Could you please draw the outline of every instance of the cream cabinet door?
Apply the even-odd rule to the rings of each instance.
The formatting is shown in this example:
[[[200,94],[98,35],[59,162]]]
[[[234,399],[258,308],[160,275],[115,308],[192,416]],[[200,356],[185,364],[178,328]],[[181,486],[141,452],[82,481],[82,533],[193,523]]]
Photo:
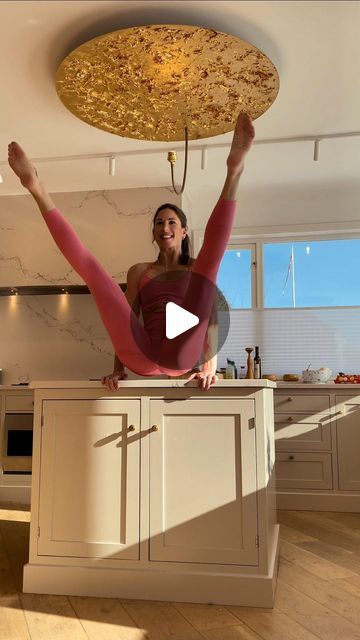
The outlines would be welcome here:
[[[360,397],[354,393],[354,396],[336,396],[337,414],[337,436],[338,458],[339,480],[339,489],[344,490],[360,490]]]
[[[150,399],[150,406],[150,467],[150,560],[248,565],[258,565],[257,530],[256,433],[254,415],[254,401],[250,399],[204,399],[200,398],[183,401]]]
[[[47,400],[43,402],[43,419],[40,469],[41,479],[39,510],[39,527],[38,554],[113,559],[139,559],[139,529],[140,399],[109,398],[105,400]]]

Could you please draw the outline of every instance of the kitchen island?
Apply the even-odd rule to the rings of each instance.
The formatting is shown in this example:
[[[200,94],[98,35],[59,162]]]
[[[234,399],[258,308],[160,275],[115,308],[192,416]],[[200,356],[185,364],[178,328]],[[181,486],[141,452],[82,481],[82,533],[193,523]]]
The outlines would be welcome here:
[[[123,381],[116,392],[107,391],[97,382],[56,381],[31,383],[35,393],[32,496],[29,564],[24,567],[24,592],[214,603],[272,607],[277,573],[279,528],[276,523],[274,463],[273,382],[262,380],[223,380],[205,393],[196,384],[182,379],[160,380]]]

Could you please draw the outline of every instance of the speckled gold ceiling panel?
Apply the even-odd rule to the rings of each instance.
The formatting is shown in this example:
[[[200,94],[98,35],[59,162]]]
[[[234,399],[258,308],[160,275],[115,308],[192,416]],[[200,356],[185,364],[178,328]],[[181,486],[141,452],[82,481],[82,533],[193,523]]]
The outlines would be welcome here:
[[[169,25],[152,25],[126,29],[106,34],[85,43],[70,53],[59,66],[56,77],[56,89],[61,100],[74,115],[91,125],[120,136],[148,140],[175,141],[184,139],[184,129],[187,125],[189,139],[205,138],[225,133],[233,129],[239,110],[247,111],[254,120],[265,112],[275,100],[279,87],[278,74],[272,62],[256,47],[233,36],[200,27]]]

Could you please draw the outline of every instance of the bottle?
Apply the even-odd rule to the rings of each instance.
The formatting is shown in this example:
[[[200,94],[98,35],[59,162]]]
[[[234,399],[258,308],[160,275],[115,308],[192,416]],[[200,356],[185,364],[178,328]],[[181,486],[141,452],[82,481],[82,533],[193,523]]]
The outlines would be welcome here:
[[[245,350],[248,354],[247,360],[247,364],[246,379],[253,379],[254,377],[253,358],[252,360],[251,354],[253,350],[253,347],[246,347]]]
[[[262,375],[261,368],[261,359],[259,353],[259,347],[255,345],[254,369],[254,378],[257,379],[261,379]]]
[[[227,364],[225,376],[226,379],[234,379],[235,377],[235,369],[234,362],[227,358]]]
[[[241,366],[240,369],[239,375],[239,379],[245,379],[246,375],[246,368],[245,366]]]

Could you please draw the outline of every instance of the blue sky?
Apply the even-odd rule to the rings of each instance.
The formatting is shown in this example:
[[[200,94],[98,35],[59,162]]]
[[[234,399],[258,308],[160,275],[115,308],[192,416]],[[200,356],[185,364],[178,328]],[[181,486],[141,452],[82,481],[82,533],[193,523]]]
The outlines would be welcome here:
[[[264,243],[264,285],[265,307],[273,307],[280,308],[293,307],[293,296],[295,292],[295,307],[345,306],[360,305],[360,239],[334,240],[274,243]],[[251,308],[250,271],[251,253],[249,249],[231,249],[225,253],[219,272],[218,284],[232,308]],[[293,283],[292,246],[294,254],[294,287]]]

